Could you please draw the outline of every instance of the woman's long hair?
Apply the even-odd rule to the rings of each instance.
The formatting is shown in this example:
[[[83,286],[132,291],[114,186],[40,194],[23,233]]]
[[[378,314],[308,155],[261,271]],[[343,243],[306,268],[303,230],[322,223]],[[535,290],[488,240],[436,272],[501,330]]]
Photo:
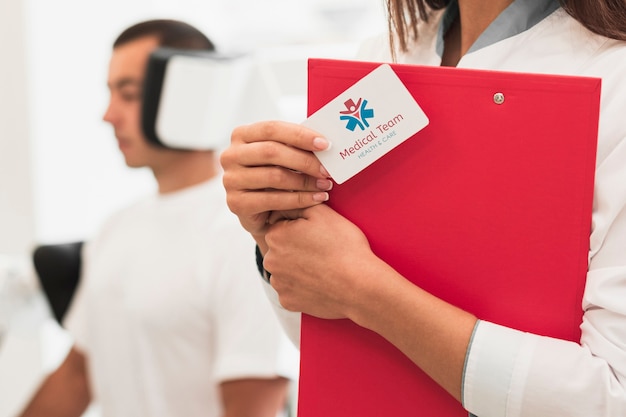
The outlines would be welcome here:
[[[626,40],[626,0],[560,0],[563,9],[588,29],[597,34],[610,38],[621,40]],[[390,43],[392,54],[395,54],[397,41],[397,49],[402,52],[407,52],[410,43],[418,38],[418,21],[428,21],[430,11],[441,9],[447,6],[451,0],[387,0],[388,23],[390,36]]]
[[[587,0],[559,0],[565,11],[591,31],[609,38],[621,40],[626,40],[626,0],[597,0],[593,1]]]

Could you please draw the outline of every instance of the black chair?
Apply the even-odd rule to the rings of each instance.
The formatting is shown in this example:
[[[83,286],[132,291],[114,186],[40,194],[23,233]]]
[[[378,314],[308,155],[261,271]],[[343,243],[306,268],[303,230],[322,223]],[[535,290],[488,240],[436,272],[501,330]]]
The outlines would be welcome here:
[[[81,250],[84,242],[72,242],[72,243],[40,245],[36,247],[33,253],[33,263],[42,288],[50,306],[55,319],[61,324],[75,291],[79,281],[81,270]]]

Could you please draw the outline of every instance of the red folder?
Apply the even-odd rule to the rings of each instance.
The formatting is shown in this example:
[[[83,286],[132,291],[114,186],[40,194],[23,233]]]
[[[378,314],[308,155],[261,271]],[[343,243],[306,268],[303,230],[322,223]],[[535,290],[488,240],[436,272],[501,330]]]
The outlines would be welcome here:
[[[393,69],[430,119],[429,125],[360,173],[332,190],[328,204],[359,226],[367,236],[374,252],[408,279],[437,296],[484,319],[524,331],[575,341],[580,340],[581,304],[587,270],[601,79],[392,64]],[[301,341],[301,368],[298,417],[395,417],[421,415],[440,417],[467,416],[462,406],[393,346],[378,335],[347,320],[322,320],[303,314]],[[375,68],[379,63],[310,59],[308,111],[310,115]]]

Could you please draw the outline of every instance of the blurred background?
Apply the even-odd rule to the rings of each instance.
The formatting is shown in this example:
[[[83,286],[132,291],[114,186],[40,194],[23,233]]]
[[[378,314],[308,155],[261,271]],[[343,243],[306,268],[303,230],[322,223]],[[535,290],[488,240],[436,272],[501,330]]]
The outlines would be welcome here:
[[[3,54],[0,74],[0,253],[19,253],[29,249],[32,243],[82,239],[91,234],[105,215],[154,186],[146,171],[126,169],[110,129],[101,119],[107,103],[106,74],[112,41],[122,29],[140,20],[158,17],[180,18],[202,29],[223,50],[259,51],[273,61],[303,59],[299,71],[290,70],[275,78],[287,88],[295,84],[305,90],[305,56],[352,58],[361,39],[386,30],[382,0],[110,0],[101,2],[72,0],[2,0],[0,7],[0,50]]]
[[[127,168],[118,150],[111,128],[102,121],[108,98],[106,78],[112,42],[122,29],[141,20],[152,18],[174,18],[187,21],[205,32],[222,51],[252,51],[266,61],[279,96],[280,117],[298,122],[305,119],[306,57],[353,58],[361,41],[368,37],[384,33],[386,28],[383,0],[118,0],[96,1],[64,0],[1,0],[0,5],[0,50],[2,54],[0,69],[0,417],[10,416],[34,387],[42,374],[55,367],[67,346],[63,333],[54,326],[41,326],[41,319],[49,314],[41,299],[30,261],[34,247],[41,244],[88,240],[110,213],[155,190],[150,171]],[[21,338],[19,343],[3,343],[10,329],[14,333],[36,331],[38,339]],[[28,306],[29,315],[15,314],[24,308]]]

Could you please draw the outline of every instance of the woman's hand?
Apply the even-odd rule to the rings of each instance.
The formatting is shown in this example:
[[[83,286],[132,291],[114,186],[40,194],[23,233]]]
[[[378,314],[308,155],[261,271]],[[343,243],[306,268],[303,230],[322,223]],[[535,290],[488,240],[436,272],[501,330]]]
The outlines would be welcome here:
[[[270,282],[279,295],[280,304],[290,311],[299,311],[322,318],[353,318],[352,314],[359,304],[367,300],[359,290],[368,288],[368,281],[376,276],[376,266],[383,264],[371,251],[368,241],[359,228],[326,205],[320,205],[288,213],[295,219],[276,221],[270,228],[266,236],[269,249],[264,259],[264,267],[272,273]]]
[[[281,220],[270,226],[266,238],[269,248],[264,260],[264,267],[272,273],[270,284],[278,292],[280,304],[288,310],[299,311],[324,319],[348,318],[357,324],[379,334],[395,346],[456,398],[460,399],[462,378],[467,348],[476,322],[475,317],[432,295],[411,283],[373,253],[365,236],[358,227],[326,205],[322,204],[289,214],[294,216],[294,220]]]
[[[332,183],[328,178],[328,174],[312,152],[326,149],[330,144],[316,132],[298,124],[272,121],[237,127],[232,134],[230,147],[221,154],[221,163],[224,170],[223,182],[227,193],[227,202],[230,210],[238,216],[243,227],[252,234],[264,254],[267,249],[264,240],[268,227],[268,220],[272,212],[286,211],[304,208],[320,204],[328,199],[328,192],[332,187]]]

